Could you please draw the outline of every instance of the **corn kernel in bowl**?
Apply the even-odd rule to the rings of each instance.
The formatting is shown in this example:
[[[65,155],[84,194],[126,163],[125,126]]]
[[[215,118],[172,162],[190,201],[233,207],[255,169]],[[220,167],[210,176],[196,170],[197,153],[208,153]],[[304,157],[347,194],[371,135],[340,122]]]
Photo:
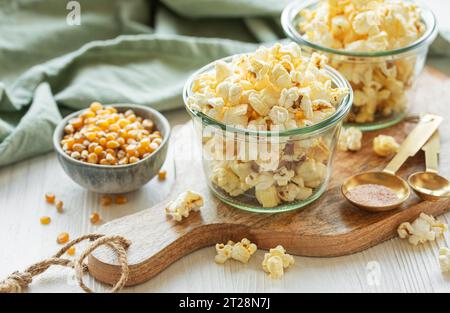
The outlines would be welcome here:
[[[72,158],[85,163],[103,165],[124,165],[136,163],[153,153],[162,144],[162,137],[161,132],[155,129],[155,125],[153,121],[136,115],[134,111],[130,109],[125,112],[119,112],[115,107],[104,106],[97,102],[93,102],[89,108],[78,116],[70,120],[64,129],[64,136],[60,143],[64,152]]]

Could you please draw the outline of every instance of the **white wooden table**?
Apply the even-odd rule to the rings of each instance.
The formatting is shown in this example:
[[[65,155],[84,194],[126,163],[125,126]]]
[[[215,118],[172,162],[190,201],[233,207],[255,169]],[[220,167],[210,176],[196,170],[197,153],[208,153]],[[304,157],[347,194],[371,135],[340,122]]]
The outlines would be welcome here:
[[[271,280],[262,270],[260,266],[265,251],[258,251],[247,266],[233,261],[220,266],[214,263],[215,248],[211,247],[200,250],[178,261],[147,283],[131,288],[125,288],[125,292],[331,292],[417,292],[450,291],[450,278],[441,274],[437,260],[438,246],[448,244],[443,240],[415,248],[404,241],[395,239],[353,256],[328,259],[296,257],[296,264],[288,270],[283,280]],[[20,270],[33,263],[50,256],[61,247],[55,241],[58,233],[68,231],[72,238],[95,231],[97,226],[90,224],[89,217],[91,212],[98,211],[105,222],[149,207],[163,199],[171,186],[155,179],[142,189],[128,195],[129,203],[125,205],[114,205],[103,208],[99,205],[99,195],[86,191],[71,181],[58,164],[54,154],[50,153],[0,170],[0,278],[16,270]],[[31,284],[30,292],[77,292],[81,291],[74,282],[71,271],[63,268],[55,268],[42,275]],[[66,203],[66,211],[59,215],[53,207],[45,203],[43,195],[47,192],[53,192]],[[183,110],[167,114],[172,125],[183,123],[189,119]],[[50,225],[40,225],[39,218],[45,214],[53,217]],[[103,286],[91,280],[91,284],[98,290],[102,290]],[[450,220],[450,214],[440,219]]]
[[[444,239],[418,247],[412,247],[407,242],[395,239],[355,255],[329,259],[295,257],[296,264],[288,270],[283,280],[272,280],[262,271],[261,266],[264,251],[258,251],[247,266],[231,261],[222,266],[214,263],[215,248],[211,247],[200,250],[178,261],[147,283],[131,288],[125,288],[125,292],[326,292],[450,292],[450,276],[441,274],[437,260],[438,246],[449,246],[449,235]],[[0,280],[17,269],[21,270],[32,263],[51,256],[61,247],[56,244],[56,235],[63,231],[69,232],[72,238],[97,230],[89,221],[90,212],[99,211],[104,222],[145,209],[163,199],[170,187],[155,180],[139,191],[129,195],[129,204],[104,208],[99,207],[99,196],[84,190],[69,179],[58,164],[55,154],[51,153],[0,169]],[[71,270],[55,268],[38,277],[29,288],[29,292],[78,292],[82,290],[74,283]],[[444,14],[450,9],[450,3],[442,0],[427,0],[437,14],[442,26],[450,27],[450,22]],[[56,213],[54,208],[46,204],[43,197],[46,192],[53,192],[66,203],[66,211],[62,214]],[[189,120],[187,114],[182,110],[166,114],[173,126]],[[46,226],[40,225],[39,218],[44,215],[50,215],[53,219],[51,224]],[[103,286],[91,281],[96,290],[102,290]],[[450,213],[439,218],[450,222]],[[450,169],[445,168],[445,174],[450,174]],[[442,156],[450,157],[448,150]]]

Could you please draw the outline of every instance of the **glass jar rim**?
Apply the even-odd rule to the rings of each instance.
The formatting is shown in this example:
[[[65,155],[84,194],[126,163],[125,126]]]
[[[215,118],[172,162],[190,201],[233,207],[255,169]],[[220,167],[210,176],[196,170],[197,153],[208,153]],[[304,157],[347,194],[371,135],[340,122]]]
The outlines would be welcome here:
[[[422,20],[426,25],[426,30],[420,38],[406,46],[392,50],[368,52],[349,51],[340,49],[334,49],[306,40],[293,23],[297,18],[299,13],[303,10],[318,4],[320,0],[298,0],[300,1],[295,1],[286,6],[281,15],[281,22],[284,32],[290,39],[299,44],[307,46],[314,49],[328,53],[351,57],[362,57],[371,58],[391,56],[406,53],[426,45],[430,45],[436,38],[438,33],[438,29],[437,20],[433,12],[425,5],[414,0],[408,0],[406,1],[417,5],[421,8]]]
[[[336,70],[329,66],[325,66],[326,71],[335,86],[341,88],[348,88],[349,94],[343,98],[337,109],[332,115],[320,122],[310,126],[303,127],[282,131],[268,131],[254,130],[232,126],[223,123],[189,107],[188,103],[188,99],[192,94],[192,87],[194,80],[202,74],[213,70],[215,63],[219,61],[230,62],[233,58],[249,54],[247,53],[242,53],[229,56],[212,62],[199,69],[189,77],[183,89],[183,98],[186,109],[191,115],[201,119],[203,123],[209,126],[218,127],[224,131],[231,132],[248,136],[284,137],[300,135],[309,135],[319,131],[325,130],[343,120],[350,110],[353,102],[353,91],[349,82]]]

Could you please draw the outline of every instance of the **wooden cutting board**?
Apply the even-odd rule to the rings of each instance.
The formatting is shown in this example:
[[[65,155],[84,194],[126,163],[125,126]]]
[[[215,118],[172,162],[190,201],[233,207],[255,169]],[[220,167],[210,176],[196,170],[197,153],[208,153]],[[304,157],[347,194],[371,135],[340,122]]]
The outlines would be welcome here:
[[[372,139],[380,133],[393,135],[400,143],[415,125],[409,122],[403,122],[393,127],[382,131],[365,134],[363,149],[357,153],[337,153],[335,157],[332,178],[327,191],[320,199],[308,207],[292,212],[276,214],[261,214],[245,212],[228,206],[222,203],[208,190],[199,155],[191,155],[192,151],[201,152],[199,147],[192,148],[195,144],[195,137],[193,127],[191,123],[175,129],[171,141],[171,155],[174,159],[176,171],[176,180],[168,201],[174,198],[180,193],[189,189],[199,192],[205,196],[205,204],[201,211],[192,213],[188,218],[178,223],[165,216],[164,209],[168,202],[161,203],[147,210],[109,222],[98,229],[98,233],[113,235],[122,235],[133,242],[128,251],[130,268],[129,286],[145,282],[182,257],[198,249],[230,240],[237,241],[245,237],[256,243],[259,249],[269,249],[281,243],[289,253],[302,256],[329,257],[346,255],[361,251],[396,236],[396,229],[401,222],[413,220],[422,212],[436,216],[450,209],[450,200],[436,203],[422,202],[414,195],[400,208],[394,211],[382,213],[369,213],[360,210],[345,201],[340,191],[340,185],[346,177],[359,172],[382,168],[388,163],[388,159],[377,157],[372,150]],[[428,68],[422,76],[412,96],[413,111],[420,112],[426,111],[443,115],[450,123],[450,78]],[[88,260],[89,271],[96,279],[109,284],[115,283],[120,275],[120,268],[117,264],[116,255],[107,247],[99,247]],[[424,158],[422,152],[409,160],[398,173],[403,177],[424,169]],[[446,143],[450,138],[450,133],[445,125],[441,128],[443,145],[443,149],[449,149]]]

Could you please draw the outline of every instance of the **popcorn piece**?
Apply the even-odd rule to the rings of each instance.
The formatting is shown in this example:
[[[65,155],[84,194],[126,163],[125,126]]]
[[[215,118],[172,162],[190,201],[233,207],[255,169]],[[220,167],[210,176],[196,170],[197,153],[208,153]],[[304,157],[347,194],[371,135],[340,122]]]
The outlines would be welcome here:
[[[286,186],[289,182],[295,175],[295,171],[291,170],[289,170],[284,166],[277,170],[273,176],[273,178],[276,182],[278,186]]]
[[[287,89],[286,88],[281,91],[281,93],[279,101],[279,105],[287,109],[292,107],[296,102],[298,100],[300,95],[299,90],[296,86],[291,88]]]
[[[289,114],[288,110],[283,107],[277,106],[273,106],[269,113],[269,116],[274,123],[277,124],[284,124],[289,118]]]
[[[304,181],[305,187],[315,188],[321,185],[325,178],[327,174],[327,168],[324,164],[316,162],[314,159],[308,159],[302,163],[298,166],[296,171],[298,175],[302,177]]]
[[[400,146],[393,137],[384,135],[379,135],[374,139],[373,144],[373,149],[376,154],[383,157],[386,157],[393,154],[397,153]]]
[[[312,188],[304,187],[299,187],[299,189],[298,193],[296,197],[297,200],[303,200],[301,201],[308,199],[313,194],[313,190]]]
[[[351,127],[346,129],[342,129],[338,142],[338,149],[345,152],[346,151],[358,151],[361,149],[362,145],[361,141],[362,139],[363,134],[362,133],[359,129],[354,127]]]
[[[216,244],[215,248],[217,253],[217,254],[215,257],[215,262],[219,264],[224,264],[227,260],[231,258],[231,256],[233,248],[233,243],[228,242],[227,244]]]
[[[236,260],[242,263],[246,264],[249,260],[252,255],[256,252],[257,248],[257,246],[249,241],[249,240],[245,238],[239,242],[234,245],[232,251],[231,257]]]
[[[450,271],[450,251],[449,249],[445,247],[441,247],[439,250],[439,261],[440,267],[442,272],[446,272]]]
[[[271,187],[275,182],[274,176],[267,172],[262,172],[264,173],[252,173],[246,177],[245,182],[249,185],[253,187],[257,190],[265,190]]]
[[[247,118],[248,105],[246,104],[242,104],[244,105],[241,105],[229,108],[225,111],[223,119],[226,124],[231,125],[247,125],[248,117]]]
[[[224,190],[232,196],[237,196],[242,194],[250,188],[252,187],[249,185],[234,172],[238,170],[239,165],[232,165],[232,169],[227,162],[216,162],[211,174],[210,178],[212,182]],[[240,168],[243,169],[242,165]],[[243,175],[243,173],[240,174]]]
[[[284,274],[284,270],[295,263],[294,258],[290,255],[285,253],[285,249],[279,244],[276,248],[270,249],[269,253],[265,253],[264,259],[262,263],[263,270],[268,273],[270,278],[277,279],[281,278]]]
[[[299,195],[300,189],[296,184],[291,183],[289,184],[278,188],[278,196],[284,201],[288,202],[292,202],[296,200],[298,195]]]
[[[178,196],[174,201],[170,202],[168,206],[165,210],[167,215],[171,216],[175,220],[179,222],[184,218],[188,217],[191,211],[199,211],[203,204],[204,203],[203,198],[200,194],[192,191],[186,191]]]
[[[413,245],[423,244],[428,241],[434,241],[436,237],[442,235],[449,230],[447,224],[437,221],[434,217],[421,213],[419,217],[411,224],[407,222],[400,224],[397,231],[401,239],[407,239]]]
[[[275,186],[272,186],[266,189],[256,189],[255,192],[256,197],[259,202],[263,207],[268,208],[277,206],[280,202],[280,198],[279,198],[277,190]]]
[[[223,61],[219,61],[215,63],[216,80],[217,82],[221,82],[223,81],[229,76],[232,74],[232,70],[231,69],[227,63]]]
[[[229,240],[227,244],[216,244],[216,250],[217,254],[215,258],[215,262],[219,264],[224,264],[227,260],[231,258],[245,264],[249,261],[250,257],[257,251],[257,246],[253,243],[250,242],[247,238],[243,238],[240,242],[235,243]]]

